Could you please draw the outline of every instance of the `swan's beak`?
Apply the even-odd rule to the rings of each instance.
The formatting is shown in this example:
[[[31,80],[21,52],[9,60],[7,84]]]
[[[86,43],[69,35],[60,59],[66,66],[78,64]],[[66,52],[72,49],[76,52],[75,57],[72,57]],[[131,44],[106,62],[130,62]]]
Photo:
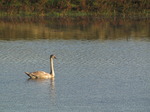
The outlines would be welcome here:
[[[55,55],[54,58],[55,59],[57,59]]]

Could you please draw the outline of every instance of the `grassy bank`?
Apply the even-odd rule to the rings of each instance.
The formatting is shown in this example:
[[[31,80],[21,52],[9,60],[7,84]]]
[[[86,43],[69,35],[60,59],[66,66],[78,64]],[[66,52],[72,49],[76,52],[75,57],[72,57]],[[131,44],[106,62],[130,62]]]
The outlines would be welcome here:
[[[106,17],[119,16],[125,17],[132,16],[137,16],[142,17],[140,16],[149,17],[150,15],[150,1],[148,0],[103,0],[24,0],[1,0],[0,3],[0,16],[108,16]]]

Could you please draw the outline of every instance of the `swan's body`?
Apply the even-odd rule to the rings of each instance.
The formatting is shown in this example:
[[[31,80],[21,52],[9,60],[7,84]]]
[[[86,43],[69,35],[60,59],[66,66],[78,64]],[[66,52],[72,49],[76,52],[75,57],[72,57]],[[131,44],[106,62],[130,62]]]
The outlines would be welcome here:
[[[25,74],[27,74],[30,78],[34,79],[38,79],[36,78],[41,79],[45,79],[54,78],[55,76],[54,70],[53,59],[56,59],[55,55],[51,55],[50,58],[50,68],[51,72],[49,73],[47,73],[43,71],[30,72],[32,73],[25,72]]]

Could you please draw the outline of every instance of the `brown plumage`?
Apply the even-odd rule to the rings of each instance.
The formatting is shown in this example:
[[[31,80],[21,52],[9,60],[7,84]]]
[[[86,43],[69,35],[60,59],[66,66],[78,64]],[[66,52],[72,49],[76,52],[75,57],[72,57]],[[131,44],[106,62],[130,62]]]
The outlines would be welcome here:
[[[54,78],[55,76],[54,67],[53,63],[53,59],[56,59],[56,56],[54,55],[50,55],[50,71],[51,69],[50,73],[47,73],[43,71],[39,71],[28,73],[30,72],[25,72],[25,74],[27,74],[30,78],[35,79],[45,79]]]

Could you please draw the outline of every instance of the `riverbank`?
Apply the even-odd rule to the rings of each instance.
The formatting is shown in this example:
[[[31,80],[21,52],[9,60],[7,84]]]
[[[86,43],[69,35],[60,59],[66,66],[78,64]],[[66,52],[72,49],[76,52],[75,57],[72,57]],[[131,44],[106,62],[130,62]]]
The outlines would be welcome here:
[[[16,0],[14,1],[0,1],[0,17],[5,17],[5,16],[9,17],[22,16],[37,16],[46,17],[44,16],[52,17],[73,17],[86,16],[90,16],[113,17],[144,17],[149,18],[150,16],[150,5],[149,7],[150,1],[148,0],[137,0],[133,1],[123,0],[97,0],[93,1],[87,0],[73,0],[75,1],[67,0],[48,0],[44,1],[40,0],[32,1],[34,0],[27,1],[29,0],[25,1]]]
[[[150,18],[150,13],[148,11],[140,12],[130,12],[126,14],[124,13],[123,15],[122,13],[118,14],[109,12],[92,12],[76,11],[69,11],[65,12],[67,11],[57,12],[56,11],[52,12],[42,13],[38,12],[0,12],[0,17],[99,17],[110,18],[114,17],[125,18]]]

